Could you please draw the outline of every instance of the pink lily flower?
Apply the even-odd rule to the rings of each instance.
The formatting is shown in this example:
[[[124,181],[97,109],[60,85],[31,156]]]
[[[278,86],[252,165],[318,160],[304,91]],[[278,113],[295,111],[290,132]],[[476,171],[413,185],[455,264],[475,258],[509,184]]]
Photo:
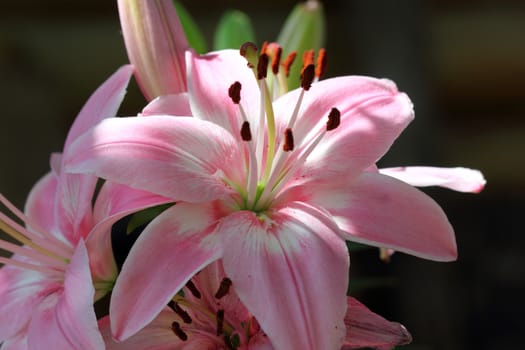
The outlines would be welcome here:
[[[0,228],[23,246],[0,240],[0,248],[15,254],[8,258],[0,258],[0,262],[4,264],[0,271],[0,313],[6,317],[0,317],[0,340],[3,344],[2,349],[69,349],[73,348],[104,349],[104,343],[98,329],[93,303],[112,289],[117,272],[111,248],[110,233],[111,225],[120,218],[155,201],[159,201],[160,197],[118,185],[104,184],[92,209],[92,204],[97,178],[92,175],[63,173],[62,154],[53,154],[51,158],[52,171],[43,177],[31,190],[23,214],[0,194],[0,202],[24,223],[26,227],[19,224],[5,214],[0,212]],[[96,90],[78,115],[66,139],[63,156],[67,156],[72,142],[102,119],[114,116],[124,96],[133,68],[125,65]]]
[[[186,91],[185,52],[189,47],[185,34],[177,14],[172,0],[147,1],[139,0],[119,0],[118,5],[120,20],[129,60],[136,68],[135,77],[145,97],[150,101],[158,96],[181,93]]]
[[[127,339],[155,319],[173,297],[199,270],[221,258],[226,276],[231,280],[239,297],[277,349],[339,349],[344,341],[349,259],[344,239],[391,248],[425,258],[442,261],[454,260],[457,254],[453,230],[441,208],[428,196],[405,183],[388,176],[367,171],[387,150],[413,118],[412,102],[391,81],[357,76],[333,78],[313,83],[315,67],[311,63],[303,71],[302,88],[286,94],[273,101],[267,90],[265,76],[267,59],[261,58],[255,75],[237,51],[226,50],[202,56],[187,52],[188,94],[193,117],[156,115],[140,118],[125,118],[103,121],[72,145],[83,152],[73,152],[66,160],[66,170],[77,173],[92,173],[105,179],[171,198],[177,204],[160,215],[146,228],[131,250],[116,284],[110,306],[111,329],[118,341]]]
[[[177,294],[153,321],[140,331],[123,342],[115,342],[111,336],[109,316],[99,320],[99,326],[108,350],[170,349],[176,348],[191,349],[206,349],[271,350],[275,349],[267,335],[261,329],[256,318],[252,316],[240,300],[235,291],[235,287],[229,279],[225,277],[224,270],[220,263],[216,262],[209,265],[192,278],[183,289],[183,293]],[[348,307],[345,317],[346,334],[342,349],[355,349],[365,347],[383,349],[389,349],[395,346],[409,343],[412,337],[403,326],[397,323],[388,321],[372,312],[354,298],[348,297]]]

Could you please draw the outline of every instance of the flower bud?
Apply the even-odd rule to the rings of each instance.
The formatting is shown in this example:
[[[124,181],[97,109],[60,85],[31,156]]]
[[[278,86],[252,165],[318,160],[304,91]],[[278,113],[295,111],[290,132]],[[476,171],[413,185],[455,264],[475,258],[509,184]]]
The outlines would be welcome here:
[[[216,50],[232,48],[233,49],[237,49],[246,42],[256,42],[254,32],[250,18],[243,12],[236,10],[230,10],[223,14],[214,35],[214,49]]]
[[[151,100],[158,96],[183,92],[187,90],[185,62],[185,52],[189,45],[173,4],[172,0],[147,1],[137,0],[118,0],[118,6],[122,30],[130,62],[135,66],[135,77],[146,99]]]
[[[324,12],[322,4],[315,0],[309,0],[303,3],[297,4],[288,17],[276,41],[283,47],[283,57],[286,57],[291,51],[296,51],[299,57],[307,50],[318,50],[324,45],[325,39],[325,23]],[[288,79],[288,88],[292,89],[300,86],[300,75],[301,65],[296,63],[291,66],[291,70]]]

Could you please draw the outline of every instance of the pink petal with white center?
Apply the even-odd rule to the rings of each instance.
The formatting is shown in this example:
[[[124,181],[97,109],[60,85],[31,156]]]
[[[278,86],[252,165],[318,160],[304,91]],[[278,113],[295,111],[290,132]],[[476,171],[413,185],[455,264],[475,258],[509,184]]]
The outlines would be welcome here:
[[[241,104],[246,112],[252,131],[257,130],[259,122],[260,91],[253,73],[247,65],[246,59],[239,54],[239,50],[223,50],[200,56],[189,50],[186,54],[186,58],[188,74],[188,89],[193,116],[197,118],[210,121],[224,128],[240,139],[240,128],[243,122],[238,106],[234,104],[228,94],[229,87],[237,81],[241,83]]]
[[[93,306],[93,300],[94,292],[89,267],[88,255],[82,239],[77,246],[65,275],[63,291],[58,291],[47,296],[45,300],[33,311],[33,316],[28,332],[28,344],[31,349],[104,349],[103,339],[98,329],[97,322]]]
[[[473,169],[465,168],[461,167],[449,168],[418,166],[410,166],[406,167],[396,167],[379,169],[380,173],[393,177],[410,184],[414,186],[422,187],[427,186],[439,186],[462,192],[469,192],[478,193],[482,191],[486,183],[486,181],[480,171]]]
[[[179,93],[181,94],[159,96],[149,103],[141,112],[141,116],[160,115],[187,116],[191,116],[192,114],[187,93]]]
[[[443,211],[435,201],[419,190],[403,182],[385,175],[373,173],[365,173],[347,184],[342,183],[316,188],[303,188],[303,193],[297,195],[326,209],[333,215],[346,239],[375,246],[393,249],[431,260],[444,261],[449,261],[457,259],[457,249],[453,229]]]
[[[57,182],[57,178],[54,173],[50,172],[40,179],[33,187],[30,192],[26,201],[24,211],[27,216],[32,219],[32,221],[48,232],[55,232],[57,228],[54,213],[54,205],[56,200]]]
[[[412,337],[403,325],[396,322],[391,322],[376,314],[371,311],[364,305],[352,297],[348,297],[348,307],[345,319],[346,331],[345,341],[341,350],[346,350],[368,348],[380,349],[382,350],[393,349],[395,346],[408,344],[412,341]]]
[[[133,67],[130,65],[124,65],[111,76],[93,93],[77,116],[68,134],[63,151],[66,152],[70,144],[82,134],[105,118],[115,117],[117,112],[126,92],[126,88],[133,72]]]
[[[0,320],[0,342],[15,337],[17,333],[24,332],[29,323],[35,309],[47,294],[51,293],[60,288],[61,283],[41,273],[12,266],[3,266],[0,270],[0,309],[0,315],[4,315]],[[5,315],[10,315],[6,318]]]
[[[149,191],[178,201],[201,202],[221,198],[234,192],[223,180],[224,173],[230,179],[238,179],[242,177],[244,170],[237,143],[228,132],[212,123],[189,117],[151,116],[146,118],[116,118],[105,120],[74,143],[69,158],[65,159],[66,169],[71,172],[92,173],[107,180],[127,185],[134,188]]]
[[[257,218],[256,213],[245,211],[237,212],[224,219],[218,229],[224,243],[223,263],[226,274],[232,281],[236,292],[249,311],[254,315],[276,349],[337,349],[341,346],[345,332],[343,321],[346,309],[346,294],[348,279],[349,258],[345,244],[338,235],[338,227],[323,212],[301,203],[291,203],[286,207]]]
[[[309,156],[299,176],[304,176],[331,181],[333,175],[349,179],[374,163],[384,155],[398,136],[413,119],[414,115],[412,104],[407,95],[398,91],[394,83],[389,80],[358,76],[347,76],[320,81],[313,84],[310,90],[305,93],[297,121],[292,129],[297,149],[293,152],[299,152],[312,138],[313,133],[326,128],[327,116],[332,108],[337,108],[341,114],[339,127],[327,133],[319,144]],[[277,118],[281,129],[287,124],[300,92],[297,90],[283,96],[274,103]]]
[[[124,263],[122,270],[117,280],[113,293],[110,306],[111,327],[114,337],[118,340],[125,340],[150,323],[171,299],[187,282],[193,275],[211,262],[219,258],[221,253],[220,246],[214,237],[210,236],[215,227],[215,223],[223,213],[214,203],[198,204],[190,204],[181,202],[166,210],[150,223],[137,240]]]

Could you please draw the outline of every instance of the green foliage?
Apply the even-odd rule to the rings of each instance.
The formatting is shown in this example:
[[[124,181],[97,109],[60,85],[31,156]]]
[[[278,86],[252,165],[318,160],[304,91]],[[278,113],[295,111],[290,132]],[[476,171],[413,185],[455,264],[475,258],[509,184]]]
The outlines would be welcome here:
[[[214,50],[218,50],[231,48],[236,49],[240,48],[245,42],[256,42],[255,36],[251,20],[245,13],[238,10],[229,10],[223,14],[216,29],[214,36]]]
[[[206,42],[204,36],[197,25],[193,18],[182,4],[178,1],[174,0],[174,4],[176,8],[177,14],[180,20],[182,26],[186,35],[189,45],[198,53],[202,54],[208,51]]]

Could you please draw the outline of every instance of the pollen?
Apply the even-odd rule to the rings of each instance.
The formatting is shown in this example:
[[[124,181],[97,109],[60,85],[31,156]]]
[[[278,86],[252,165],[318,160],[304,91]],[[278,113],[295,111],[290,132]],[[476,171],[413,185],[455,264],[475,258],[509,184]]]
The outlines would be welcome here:
[[[327,54],[325,49],[321,48],[318,53],[318,55],[316,63],[315,76],[319,79],[325,74],[327,66]]]
[[[230,86],[228,90],[228,94],[231,99],[235,104],[239,104],[241,99],[240,93],[242,87],[240,82],[236,81]]]
[[[262,53],[259,57],[258,63],[257,66],[257,79],[259,80],[263,79],[267,77],[267,73],[269,62],[269,58],[267,54],[266,53]]]
[[[282,64],[284,69],[285,76],[288,77],[290,73],[290,70],[292,65],[295,60],[296,56],[297,55],[295,51],[293,51],[287,55]]]
[[[336,107],[332,108],[330,112],[329,111],[328,120],[326,126],[326,130],[329,131],[337,128],[340,124],[340,112]]]
[[[171,329],[175,335],[181,339],[182,341],[186,341],[188,339],[188,335],[183,331],[179,323],[175,321],[171,324]]]
[[[223,278],[217,291],[214,296],[216,299],[220,299],[228,294],[230,288],[232,284],[232,282],[229,278],[225,277],[226,278]]]
[[[244,121],[241,128],[240,134],[243,141],[247,141],[247,142],[252,140],[252,136],[249,122],[248,121]]]
[[[309,66],[304,67],[301,73],[301,86],[304,90],[308,91],[310,88],[313,81],[315,77],[315,66],[312,64],[307,65]]]
[[[294,139],[293,134],[291,128],[287,128],[285,131],[284,136],[285,137],[283,147],[283,151],[287,152],[292,151],[293,151],[294,147]]]

